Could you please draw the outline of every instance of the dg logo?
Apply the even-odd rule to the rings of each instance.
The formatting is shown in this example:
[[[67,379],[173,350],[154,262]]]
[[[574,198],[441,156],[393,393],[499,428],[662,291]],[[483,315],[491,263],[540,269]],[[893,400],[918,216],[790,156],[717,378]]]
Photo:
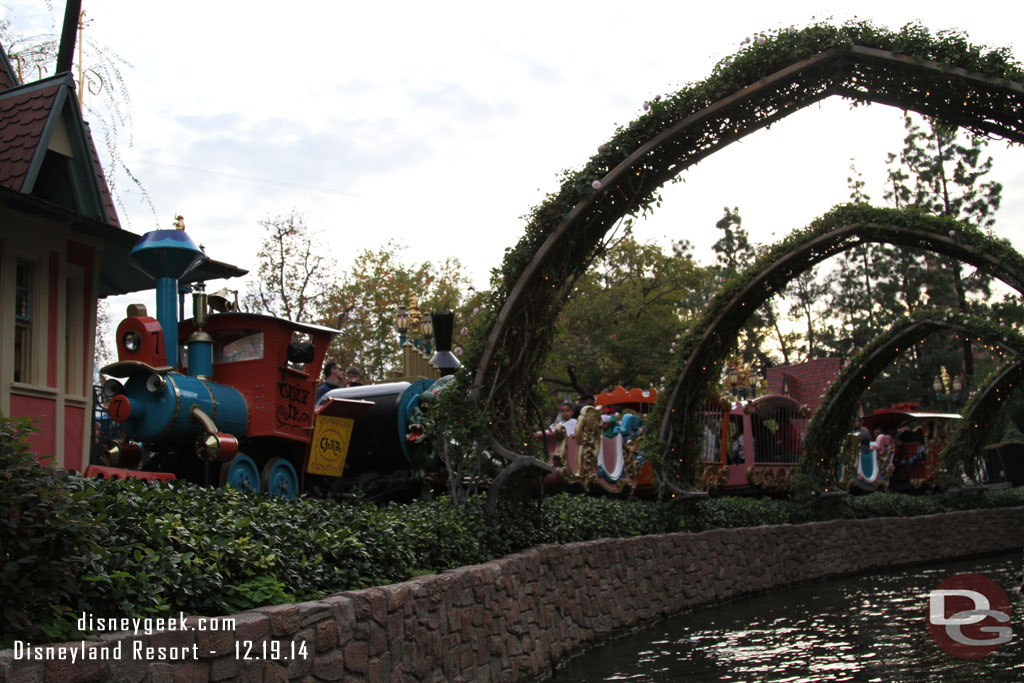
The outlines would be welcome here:
[[[958,574],[947,579],[929,593],[927,613],[927,626],[929,634],[939,648],[951,656],[963,659],[976,659],[989,654],[1011,640],[1011,604],[1006,594],[997,583],[980,574]]]

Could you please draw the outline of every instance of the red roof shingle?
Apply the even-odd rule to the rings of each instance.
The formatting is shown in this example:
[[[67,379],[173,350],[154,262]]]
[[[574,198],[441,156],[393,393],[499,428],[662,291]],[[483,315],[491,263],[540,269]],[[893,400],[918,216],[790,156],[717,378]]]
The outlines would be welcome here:
[[[118,217],[112,194],[106,181],[105,176],[91,133],[88,123],[84,125],[85,131],[85,139],[89,149],[106,218],[106,222],[111,225],[119,227],[120,226]]]
[[[0,185],[21,192],[32,160],[40,144],[43,130],[51,112],[60,84],[16,93],[5,96],[0,95]]]
[[[790,366],[779,366],[768,368],[766,374],[769,393],[785,393],[800,403],[807,406],[813,411],[817,409],[824,393],[841,371],[841,360],[837,358],[821,358]]]

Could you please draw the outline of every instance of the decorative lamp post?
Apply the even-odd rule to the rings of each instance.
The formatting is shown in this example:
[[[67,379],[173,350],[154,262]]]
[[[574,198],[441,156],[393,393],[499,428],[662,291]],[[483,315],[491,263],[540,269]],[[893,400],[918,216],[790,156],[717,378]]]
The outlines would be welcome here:
[[[396,328],[400,336],[400,346],[405,344],[406,340],[406,335],[409,329],[410,317],[408,310],[404,307],[400,307],[395,315]]]
[[[954,411],[954,407],[960,400],[963,387],[962,377],[958,376],[950,382],[949,392],[946,391],[946,384],[948,377],[945,381],[942,375],[938,375],[933,382],[933,388],[938,402],[946,404],[947,411],[951,413]]]
[[[437,314],[432,314],[428,315],[424,315],[421,321],[420,330],[425,346],[424,352],[430,354],[432,348],[431,344],[434,332],[432,316]]]
[[[732,396],[742,401],[748,398],[756,398],[759,393],[763,393],[765,382],[762,378],[752,374],[751,368],[742,364],[738,365],[730,363],[726,379],[727,387]]]

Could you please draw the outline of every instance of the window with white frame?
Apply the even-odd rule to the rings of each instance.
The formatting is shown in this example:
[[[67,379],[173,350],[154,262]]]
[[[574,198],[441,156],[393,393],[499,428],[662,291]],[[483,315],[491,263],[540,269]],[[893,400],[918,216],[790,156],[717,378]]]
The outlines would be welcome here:
[[[16,263],[15,298],[14,382],[31,383],[33,379],[33,302],[34,296],[33,265],[30,261],[18,259]]]

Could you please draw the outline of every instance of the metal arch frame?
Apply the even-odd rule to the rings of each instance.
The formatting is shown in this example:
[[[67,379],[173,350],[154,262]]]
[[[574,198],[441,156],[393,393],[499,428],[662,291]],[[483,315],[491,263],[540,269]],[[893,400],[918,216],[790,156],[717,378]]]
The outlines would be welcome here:
[[[811,471],[815,462],[822,462],[826,472],[834,470],[835,458],[843,435],[849,432],[855,418],[855,403],[863,392],[883,369],[917,340],[941,331],[958,331],[982,338],[1020,357],[1024,357],[1024,340],[1017,333],[994,335],[984,327],[985,320],[957,313],[957,319],[932,318],[920,319],[906,319],[875,339],[858,357],[861,362],[846,367],[830,388],[823,403],[809,424],[805,441],[805,471]],[[819,433],[824,435],[820,438],[815,438]],[[1004,335],[1008,341],[1002,341]]]
[[[788,66],[668,126],[620,162],[601,179],[601,188],[578,202],[536,250],[510,290],[491,329],[473,376],[471,395],[479,401],[489,378],[497,384],[491,368],[499,365],[493,359],[500,348],[515,348],[520,342],[509,333],[512,320],[526,317],[538,302],[528,302],[525,294],[543,291],[549,311],[559,309],[568,277],[566,272],[556,274],[556,287],[544,282],[552,258],[567,248],[591,251],[611,226],[635,206],[628,198],[623,203],[614,191],[648,156],[668,147],[683,145],[686,135],[716,124],[720,130],[727,126],[729,115],[741,107],[797,85],[801,76],[815,75],[817,79],[777,107],[774,112],[718,138],[703,149],[698,140],[661,161],[660,168],[628,185],[634,198],[650,194],[687,167],[731,143],[790,114],[801,107],[832,95],[899,106],[931,115],[939,115],[984,134],[1001,136],[1016,142],[1024,142],[1024,121],[1015,126],[992,115],[965,115],[953,110],[953,98],[931,97],[930,84],[936,88],[956,82],[966,94],[983,94],[987,102],[1006,101],[1018,108],[1024,106],[1024,85],[871,47],[852,45],[832,48]],[[895,73],[902,77],[896,86],[872,82],[871,75],[881,67],[882,76]],[[509,393],[524,393],[525,386],[512,385]],[[564,194],[577,179],[572,178],[561,188]],[[915,88],[906,86],[908,80],[914,80]],[[525,344],[519,351],[529,354]],[[532,239],[528,234],[521,243]]]
[[[950,442],[940,455],[943,461],[949,463],[955,455],[951,449],[959,446],[967,455],[976,452],[984,434],[996,415],[1001,402],[1012,394],[1024,379],[1024,357],[1015,362],[1004,365],[974,399],[969,403],[967,411],[951,436]]]
[[[704,331],[699,342],[689,356],[670,393],[659,432],[659,439],[667,450],[674,438],[673,410],[687,420],[699,391],[691,391],[714,383],[717,364],[727,355],[732,339],[753,312],[798,275],[833,255],[864,243],[884,243],[924,248],[970,263],[1024,294],[1024,257],[1015,252],[1010,264],[994,257],[991,252],[1000,243],[984,235],[979,246],[958,242],[945,231],[949,226],[948,219],[906,214],[916,225],[901,225],[894,220],[901,214],[887,210],[891,223],[859,223],[840,225],[822,234],[812,235],[803,244],[798,244],[759,272],[747,285],[734,296]],[[685,442],[688,425],[685,421],[682,437]],[[684,387],[690,390],[686,396],[682,395]],[[922,224],[933,224],[931,228],[923,228]]]

